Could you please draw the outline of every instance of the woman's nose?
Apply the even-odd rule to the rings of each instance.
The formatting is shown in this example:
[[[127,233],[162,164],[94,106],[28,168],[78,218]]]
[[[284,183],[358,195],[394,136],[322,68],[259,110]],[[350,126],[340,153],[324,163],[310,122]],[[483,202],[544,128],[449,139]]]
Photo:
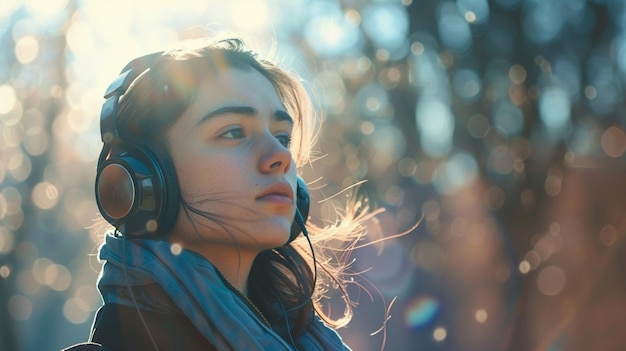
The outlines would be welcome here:
[[[291,151],[280,142],[275,136],[268,134],[263,140],[261,147],[262,149],[260,163],[259,167],[262,173],[272,173],[276,172],[287,173],[291,166],[292,156]]]

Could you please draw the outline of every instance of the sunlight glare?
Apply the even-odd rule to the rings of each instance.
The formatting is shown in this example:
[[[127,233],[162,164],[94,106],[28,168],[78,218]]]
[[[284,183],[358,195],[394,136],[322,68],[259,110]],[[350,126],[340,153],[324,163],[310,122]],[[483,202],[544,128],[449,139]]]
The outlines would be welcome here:
[[[68,4],[68,0],[28,0],[24,2],[24,3],[30,12],[39,17],[54,16],[66,8]]]
[[[259,1],[252,2],[242,1],[231,1],[228,6],[232,22],[235,26],[244,31],[253,31],[258,30],[267,26],[269,18],[269,13],[266,1]]]
[[[2,0],[4,1],[0,1],[0,17],[8,17],[12,15],[19,7],[21,3],[19,0]]]

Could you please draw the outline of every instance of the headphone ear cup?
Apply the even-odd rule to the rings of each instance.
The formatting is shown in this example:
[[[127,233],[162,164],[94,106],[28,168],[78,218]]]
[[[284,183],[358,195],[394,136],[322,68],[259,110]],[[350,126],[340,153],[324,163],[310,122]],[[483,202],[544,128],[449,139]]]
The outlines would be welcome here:
[[[296,239],[299,234],[305,231],[304,227],[305,227],[309,212],[310,206],[310,195],[306,184],[303,179],[299,176],[297,176],[296,208],[296,212],[297,212],[291,227],[290,237],[288,243],[289,243]]]
[[[137,237],[158,238],[168,232],[174,224],[177,218],[179,207],[179,190],[175,169],[169,156],[159,148],[145,142],[136,144],[120,141],[112,148],[107,159],[99,165],[95,183],[96,189],[96,202],[104,218],[124,234],[130,237]]]

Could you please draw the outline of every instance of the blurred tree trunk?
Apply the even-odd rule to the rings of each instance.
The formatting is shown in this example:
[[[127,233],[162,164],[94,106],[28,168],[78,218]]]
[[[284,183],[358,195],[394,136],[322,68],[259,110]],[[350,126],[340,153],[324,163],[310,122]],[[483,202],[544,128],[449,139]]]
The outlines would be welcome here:
[[[524,277],[525,282],[518,312],[518,325],[513,340],[514,350],[544,350],[559,349],[576,351],[591,350],[624,350],[626,346],[626,316],[623,312],[626,308],[626,279],[623,272],[626,262],[626,203],[626,171],[621,160],[587,160],[582,168],[575,166],[564,168],[561,192],[555,197],[544,213],[537,216],[536,221],[542,229],[530,250],[538,253],[542,258],[541,262]]]

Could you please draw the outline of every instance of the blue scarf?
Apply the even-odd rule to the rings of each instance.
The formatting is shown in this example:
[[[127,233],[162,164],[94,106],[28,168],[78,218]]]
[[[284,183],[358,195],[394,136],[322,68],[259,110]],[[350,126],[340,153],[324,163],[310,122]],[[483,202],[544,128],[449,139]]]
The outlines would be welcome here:
[[[163,240],[126,240],[108,234],[105,242],[100,248],[99,259],[105,261],[98,283],[98,288],[105,303],[116,303],[130,306],[134,306],[136,302],[140,308],[157,312],[171,313],[179,309],[186,316],[210,343],[220,350],[292,350],[293,346],[286,342],[251,310],[244,300],[226,284],[215,267],[203,257],[191,251],[183,249],[179,255],[172,254],[171,244]],[[316,315],[313,321],[304,334],[295,341],[297,348],[304,351],[315,350],[349,350],[335,331],[324,324]],[[168,297],[155,299],[155,291],[163,290]],[[129,296],[128,285],[133,288],[135,301]],[[124,271],[124,251],[126,255],[126,275]],[[154,289],[156,283],[161,289]]]

